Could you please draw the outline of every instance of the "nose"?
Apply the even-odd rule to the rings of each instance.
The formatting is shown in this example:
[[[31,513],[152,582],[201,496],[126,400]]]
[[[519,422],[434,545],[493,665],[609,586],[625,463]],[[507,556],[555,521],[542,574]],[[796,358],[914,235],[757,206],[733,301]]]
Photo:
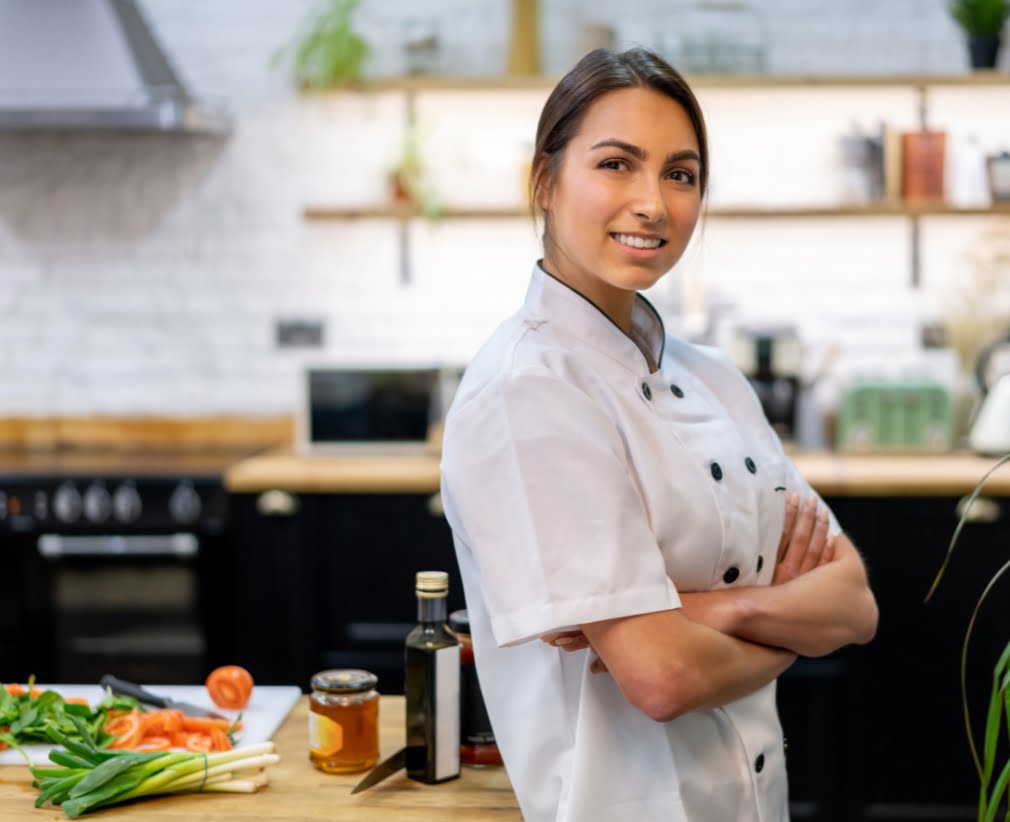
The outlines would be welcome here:
[[[647,222],[653,223],[663,220],[666,215],[666,208],[661,191],[660,182],[649,175],[642,175],[636,181],[633,192],[633,197],[631,203],[631,209],[637,217]]]

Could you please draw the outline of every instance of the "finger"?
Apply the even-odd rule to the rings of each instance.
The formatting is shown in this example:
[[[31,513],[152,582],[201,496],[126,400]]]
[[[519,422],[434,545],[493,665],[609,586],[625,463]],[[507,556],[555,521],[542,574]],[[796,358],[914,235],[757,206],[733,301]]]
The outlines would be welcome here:
[[[828,521],[828,515],[827,510],[821,510],[817,515],[809,544],[800,568],[800,575],[819,566],[827,539]]]
[[[782,575],[786,578],[793,578],[799,575],[813,530],[816,518],[817,496],[812,496],[797,511],[795,523],[784,555],[780,565]]]
[[[574,637],[582,636],[582,632],[578,630],[573,630],[571,631],[564,631],[552,632],[542,635],[541,640],[549,644],[567,644],[563,641]]]
[[[784,555],[790,539],[794,525],[799,504],[799,494],[794,492],[789,497],[786,504],[784,526],[777,553],[776,561],[780,563]]]
[[[825,548],[820,561],[820,565],[824,565],[830,563],[835,558],[836,536],[831,536],[826,540]]]
[[[574,651],[583,649],[589,646],[589,642],[581,632],[574,632],[570,633],[562,633],[546,635],[541,639],[548,644],[566,651]]]

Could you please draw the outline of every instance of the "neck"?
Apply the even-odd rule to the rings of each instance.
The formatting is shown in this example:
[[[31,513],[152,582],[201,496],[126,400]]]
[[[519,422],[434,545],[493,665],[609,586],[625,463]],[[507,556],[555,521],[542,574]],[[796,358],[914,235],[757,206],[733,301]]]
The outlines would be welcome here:
[[[445,596],[430,598],[418,597],[418,622],[425,623],[441,623],[445,622],[447,609]]]
[[[581,277],[562,266],[558,266],[549,254],[545,254],[541,264],[544,270],[585,298],[610,319],[625,335],[634,340],[632,333],[632,315],[636,296],[636,292],[613,287],[599,280]]]

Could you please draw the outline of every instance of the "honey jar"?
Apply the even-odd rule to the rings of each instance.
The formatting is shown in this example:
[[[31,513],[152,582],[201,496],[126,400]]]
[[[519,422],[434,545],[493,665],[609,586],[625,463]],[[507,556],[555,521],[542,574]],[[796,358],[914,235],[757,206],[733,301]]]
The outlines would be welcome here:
[[[313,676],[311,681],[312,691],[309,702],[308,731],[311,762],[319,769],[327,773],[347,773],[367,770],[377,762],[379,753],[379,734],[378,717],[379,695],[375,688],[378,678],[370,672],[354,669],[322,671]]]

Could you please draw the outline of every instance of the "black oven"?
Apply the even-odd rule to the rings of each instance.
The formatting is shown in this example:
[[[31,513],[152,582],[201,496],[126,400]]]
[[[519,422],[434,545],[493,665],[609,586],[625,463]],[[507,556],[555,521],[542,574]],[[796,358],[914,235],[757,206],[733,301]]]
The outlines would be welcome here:
[[[8,597],[0,597],[0,681],[23,680],[30,674],[49,682],[96,682],[105,672],[138,682],[200,683],[211,668],[226,661],[231,645],[229,630],[233,597],[223,456],[177,457],[136,455],[108,460],[95,455],[21,459],[16,466],[0,464],[0,544]]]

